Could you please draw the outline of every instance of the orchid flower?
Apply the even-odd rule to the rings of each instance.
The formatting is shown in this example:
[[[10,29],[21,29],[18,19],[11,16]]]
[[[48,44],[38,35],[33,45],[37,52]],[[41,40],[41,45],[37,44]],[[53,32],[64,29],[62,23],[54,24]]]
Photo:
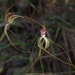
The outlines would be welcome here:
[[[43,28],[40,30],[41,36],[40,38],[39,36],[38,42],[38,46],[41,48],[40,46],[43,46],[44,43],[44,48],[47,49],[48,49],[50,45],[50,41],[49,40],[46,36],[46,32],[47,32],[45,28]]]
[[[41,52],[42,49],[44,51],[54,58],[63,63],[71,66],[75,69],[75,64],[74,66],[68,54],[65,50],[64,48],[63,48],[59,45],[55,43],[47,37],[46,36],[46,32],[47,32],[45,28],[42,28],[40,31],[41,36],[38,40],[38,43],[37,44],[40,49],[39,53],[39,57],[42,55]],[[58,58],[46,50],[49,48],[50,44],[50,42],[61,48],[63,50],[64,50],[67,55],[69,59],[69,62],[71,63],[68,63]]]
[[[37,44],[40,49],[39,51],[39,55],[38,56],[42,55],[41,54],[41,52],[42,48],[40,47],[45,47],[43,48],[48,49],[50,45],[50,41],[49,40],[46,36],[46,32],[47,32],[45,28],[42,28],[40,31],[41,35],[38,40],[38,43]]]
[[[5,34],[8,40],[15,49],[17,49],[17,50],[22,52],[22,50],[19,49],[15,46],[14,46],[9,37],[7,32],[13,22],[17,17],[18,19],[18,15],[14,15],[13,13],[8,13],[5,17],[6,24],[4,28],[4,36]],[[11,31],[17,38],[19,38],[15,35],[16,34]],[[25,51],[23,51],[23,52],[24,52]]]
[[[23,16],[15,15],[12,13],[7,13],[5,16],[6,25],[5,25],[3,34],[2,35],[0,39],[1,42],[5,35],[6,35],[7,38],[10,43],[16,50],[26,53],[26,52],[19,49],[15,46],[13,44],[9,37],[8,33],[7,32],[9,29],[14,20],[19,17],[21,17]],[[18,38],[15,33],[14,33],[10,30],[12,34],[13,34]],[[28,52],[27,51],[27,53],[28,53]]]

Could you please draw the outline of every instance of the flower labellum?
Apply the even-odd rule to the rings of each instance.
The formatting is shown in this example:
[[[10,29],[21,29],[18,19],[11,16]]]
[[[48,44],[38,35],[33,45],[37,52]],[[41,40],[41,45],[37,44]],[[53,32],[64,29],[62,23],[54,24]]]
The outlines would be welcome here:
[[[42,28],[40,31],[41,35],[41,37],[45,37],[46,33],[46,29]]]
[[[12,14],[14,13],[9,12],[11,13],[9,13],[5,16],[5,20],[7,23],[8,24],[12,24],[13,20],[19,16]]]

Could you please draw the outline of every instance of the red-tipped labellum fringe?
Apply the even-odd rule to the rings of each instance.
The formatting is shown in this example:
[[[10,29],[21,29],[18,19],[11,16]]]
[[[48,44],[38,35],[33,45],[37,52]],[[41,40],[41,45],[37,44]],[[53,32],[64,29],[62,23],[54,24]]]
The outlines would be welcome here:
[[[42,37],[45,37],[46,33],[46,29],[42,28],[40,31]]]

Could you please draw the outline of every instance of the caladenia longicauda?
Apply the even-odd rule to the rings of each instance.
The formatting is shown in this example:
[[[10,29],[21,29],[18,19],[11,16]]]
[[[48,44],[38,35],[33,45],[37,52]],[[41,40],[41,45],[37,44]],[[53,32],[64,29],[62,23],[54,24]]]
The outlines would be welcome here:
[[[50,41],[48,37],[46,37],[47,30],[45,29],[47,28],[41,28],[40,33],[41,36],[38,38],[38,40],[37,44],[40,49],[44,48],[47,49],[48,49],[50,45]]]
[[[59,45],[55,43],[46,36],[47,31],[45,27],[40,30],[40,35],[41,35],[38,39],[38,40],[37,44],[40,50],[39,53],[39,57],[41,54],[41,52],[42,50],[49,54],[49,55],[53,57],[59,61],[63,63],[71,66],[75,69],[75,64],[74,66],[71,60],[69,55],[64,48]],[[60,48],[67,54],[69,61],[69,63],[66,62],[58,58],[46,50],[49,48],[50,44],[51,43],[52,43]]]
[[[4,28],[4,33],[2,35],[2,40],[6,34],[6,36],[7,38],[10,43],[16,50],[26,53],[26,51],[23,51],[18,48],[14,45],[10,39],[8,33],[7,34],[8,29],[10,32],[12,32],[12,35],[13,34],[18,38],[15,33],[14,34],[11,30],[9,30],[10,26],[11,26],[11,25],[16,18],[20,17],[22,17],[18,15],[14,15],[14,14],[10,12],[6,14],[5,17],[6,24]],[[27,53],[28,53],[28,52],[27,51]]]
[[[14,13],[9,12],[11,13],[7,13],[5,16],[5,18],[6,24],[4,28],[4,32],[8,40],[14,48],[15,48],[20,51],[22,50],[19,49],[15,46],[14,46],[9,37],[7,31],[8,31],[10,27],[13,22],[18,16],[13,14]],[[17,37],[14,33],[13,34]]]

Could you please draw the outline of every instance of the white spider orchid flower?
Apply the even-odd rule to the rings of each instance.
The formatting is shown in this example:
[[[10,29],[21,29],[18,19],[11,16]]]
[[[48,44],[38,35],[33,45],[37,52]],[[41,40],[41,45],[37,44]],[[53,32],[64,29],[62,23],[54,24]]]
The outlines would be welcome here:
[[[42,47],[46,49],[49,48],[50,44],[50,42],[48,38],[47,39],[46,34],[47,30],[43,28],[40,30],[41,36],[38,40],[38,46],[41,50],[42,48]]]

